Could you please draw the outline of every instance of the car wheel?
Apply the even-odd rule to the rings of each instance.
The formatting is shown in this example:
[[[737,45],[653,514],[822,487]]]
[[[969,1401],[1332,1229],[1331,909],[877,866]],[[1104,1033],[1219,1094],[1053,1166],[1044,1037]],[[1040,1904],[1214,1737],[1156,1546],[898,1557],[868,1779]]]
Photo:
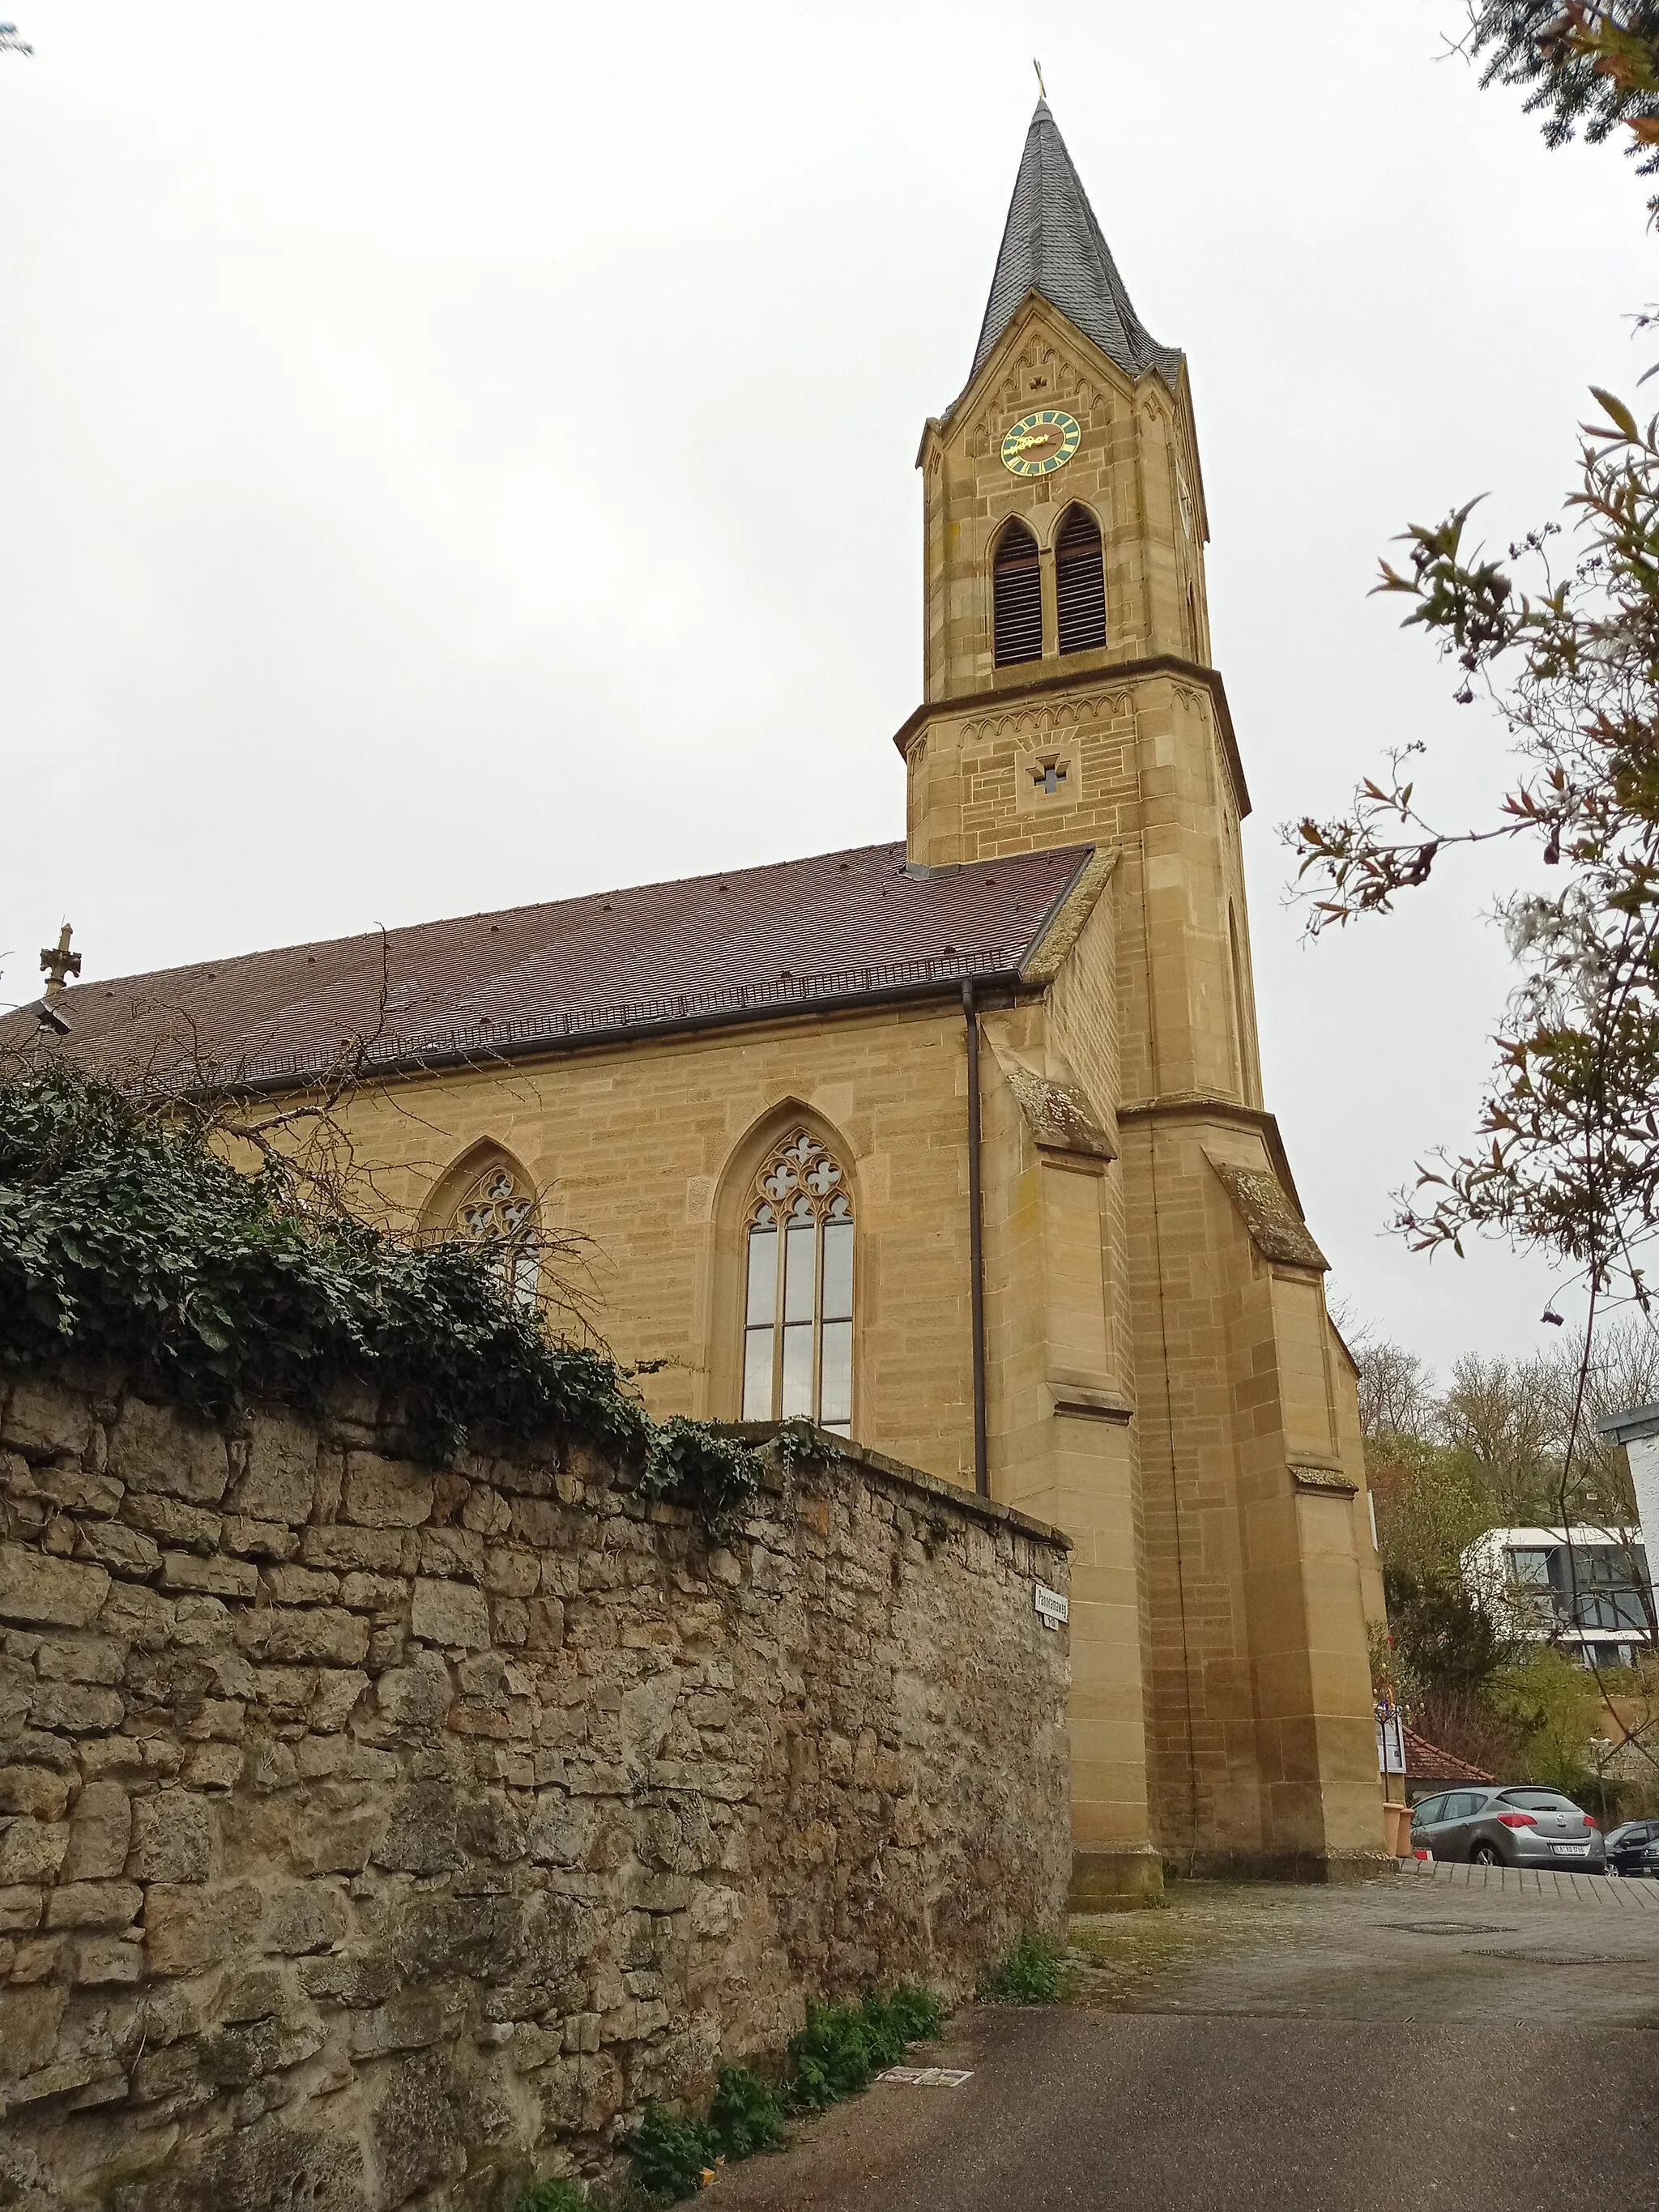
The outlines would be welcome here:
[[[1503,1863],[1500,1855],[1495,1846],[1489,1843],[1482,1842],[1475,1844],[1471,1852],[1470,1857],[1473,1864],[1488,1867]]]

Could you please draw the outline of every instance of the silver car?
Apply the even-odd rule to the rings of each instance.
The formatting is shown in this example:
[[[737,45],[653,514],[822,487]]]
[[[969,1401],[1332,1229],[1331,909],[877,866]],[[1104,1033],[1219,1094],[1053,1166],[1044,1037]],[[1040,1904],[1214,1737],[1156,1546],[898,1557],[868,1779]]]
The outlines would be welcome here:
[[[1413,1850],[1430,1851],[1436,1860],[1528,1867],[1564,1865],[1600,1874],[1606,1870],[1605,1842],[1595,1820],[1559,1791],[1536,1785],[1466,1788],[1424,1801],[1413,1810],[1412,1837]]]

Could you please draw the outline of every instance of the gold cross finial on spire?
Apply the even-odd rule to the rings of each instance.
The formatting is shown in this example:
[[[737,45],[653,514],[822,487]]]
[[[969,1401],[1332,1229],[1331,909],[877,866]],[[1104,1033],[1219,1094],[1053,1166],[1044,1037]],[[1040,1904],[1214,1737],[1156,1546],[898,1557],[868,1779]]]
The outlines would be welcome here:
[[[80,975],[82,969],[82,954],[70,950],[72,933],[71,926],[66,922],[62,927],[57,947],[42,948],[40,956],[40,969],[48,977],[46,997],[49,1005],[63,994],[69,976]]]
[[[1040,96],[1046,103],[1046,88],[1040,61],[1033,57],[1033,64],[1039,87]]]

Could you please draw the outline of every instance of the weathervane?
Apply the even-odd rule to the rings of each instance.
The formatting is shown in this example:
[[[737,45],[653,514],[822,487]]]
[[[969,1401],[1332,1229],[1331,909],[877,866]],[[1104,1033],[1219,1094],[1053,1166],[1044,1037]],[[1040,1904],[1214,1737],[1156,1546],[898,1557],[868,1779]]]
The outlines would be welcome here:
[[[1040,61],[1033,57],[1033,67],[1036,73],[1039,87],[1040,97],[1046,102],[1046,88]]]

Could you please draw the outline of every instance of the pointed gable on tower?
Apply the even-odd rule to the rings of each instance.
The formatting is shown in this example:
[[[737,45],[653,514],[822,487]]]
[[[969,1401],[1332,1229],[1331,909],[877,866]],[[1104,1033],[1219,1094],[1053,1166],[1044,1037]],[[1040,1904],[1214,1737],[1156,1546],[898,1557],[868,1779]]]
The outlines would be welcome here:
[[[1040,100],[1033,115],[1018,170],[969,381],[976,376],[1027,295],[1036,291],[1133,379],[1154,368],[1173,392],[1180,377],[1182,352],[1154,341],[1139,319],[1047,101]]]

